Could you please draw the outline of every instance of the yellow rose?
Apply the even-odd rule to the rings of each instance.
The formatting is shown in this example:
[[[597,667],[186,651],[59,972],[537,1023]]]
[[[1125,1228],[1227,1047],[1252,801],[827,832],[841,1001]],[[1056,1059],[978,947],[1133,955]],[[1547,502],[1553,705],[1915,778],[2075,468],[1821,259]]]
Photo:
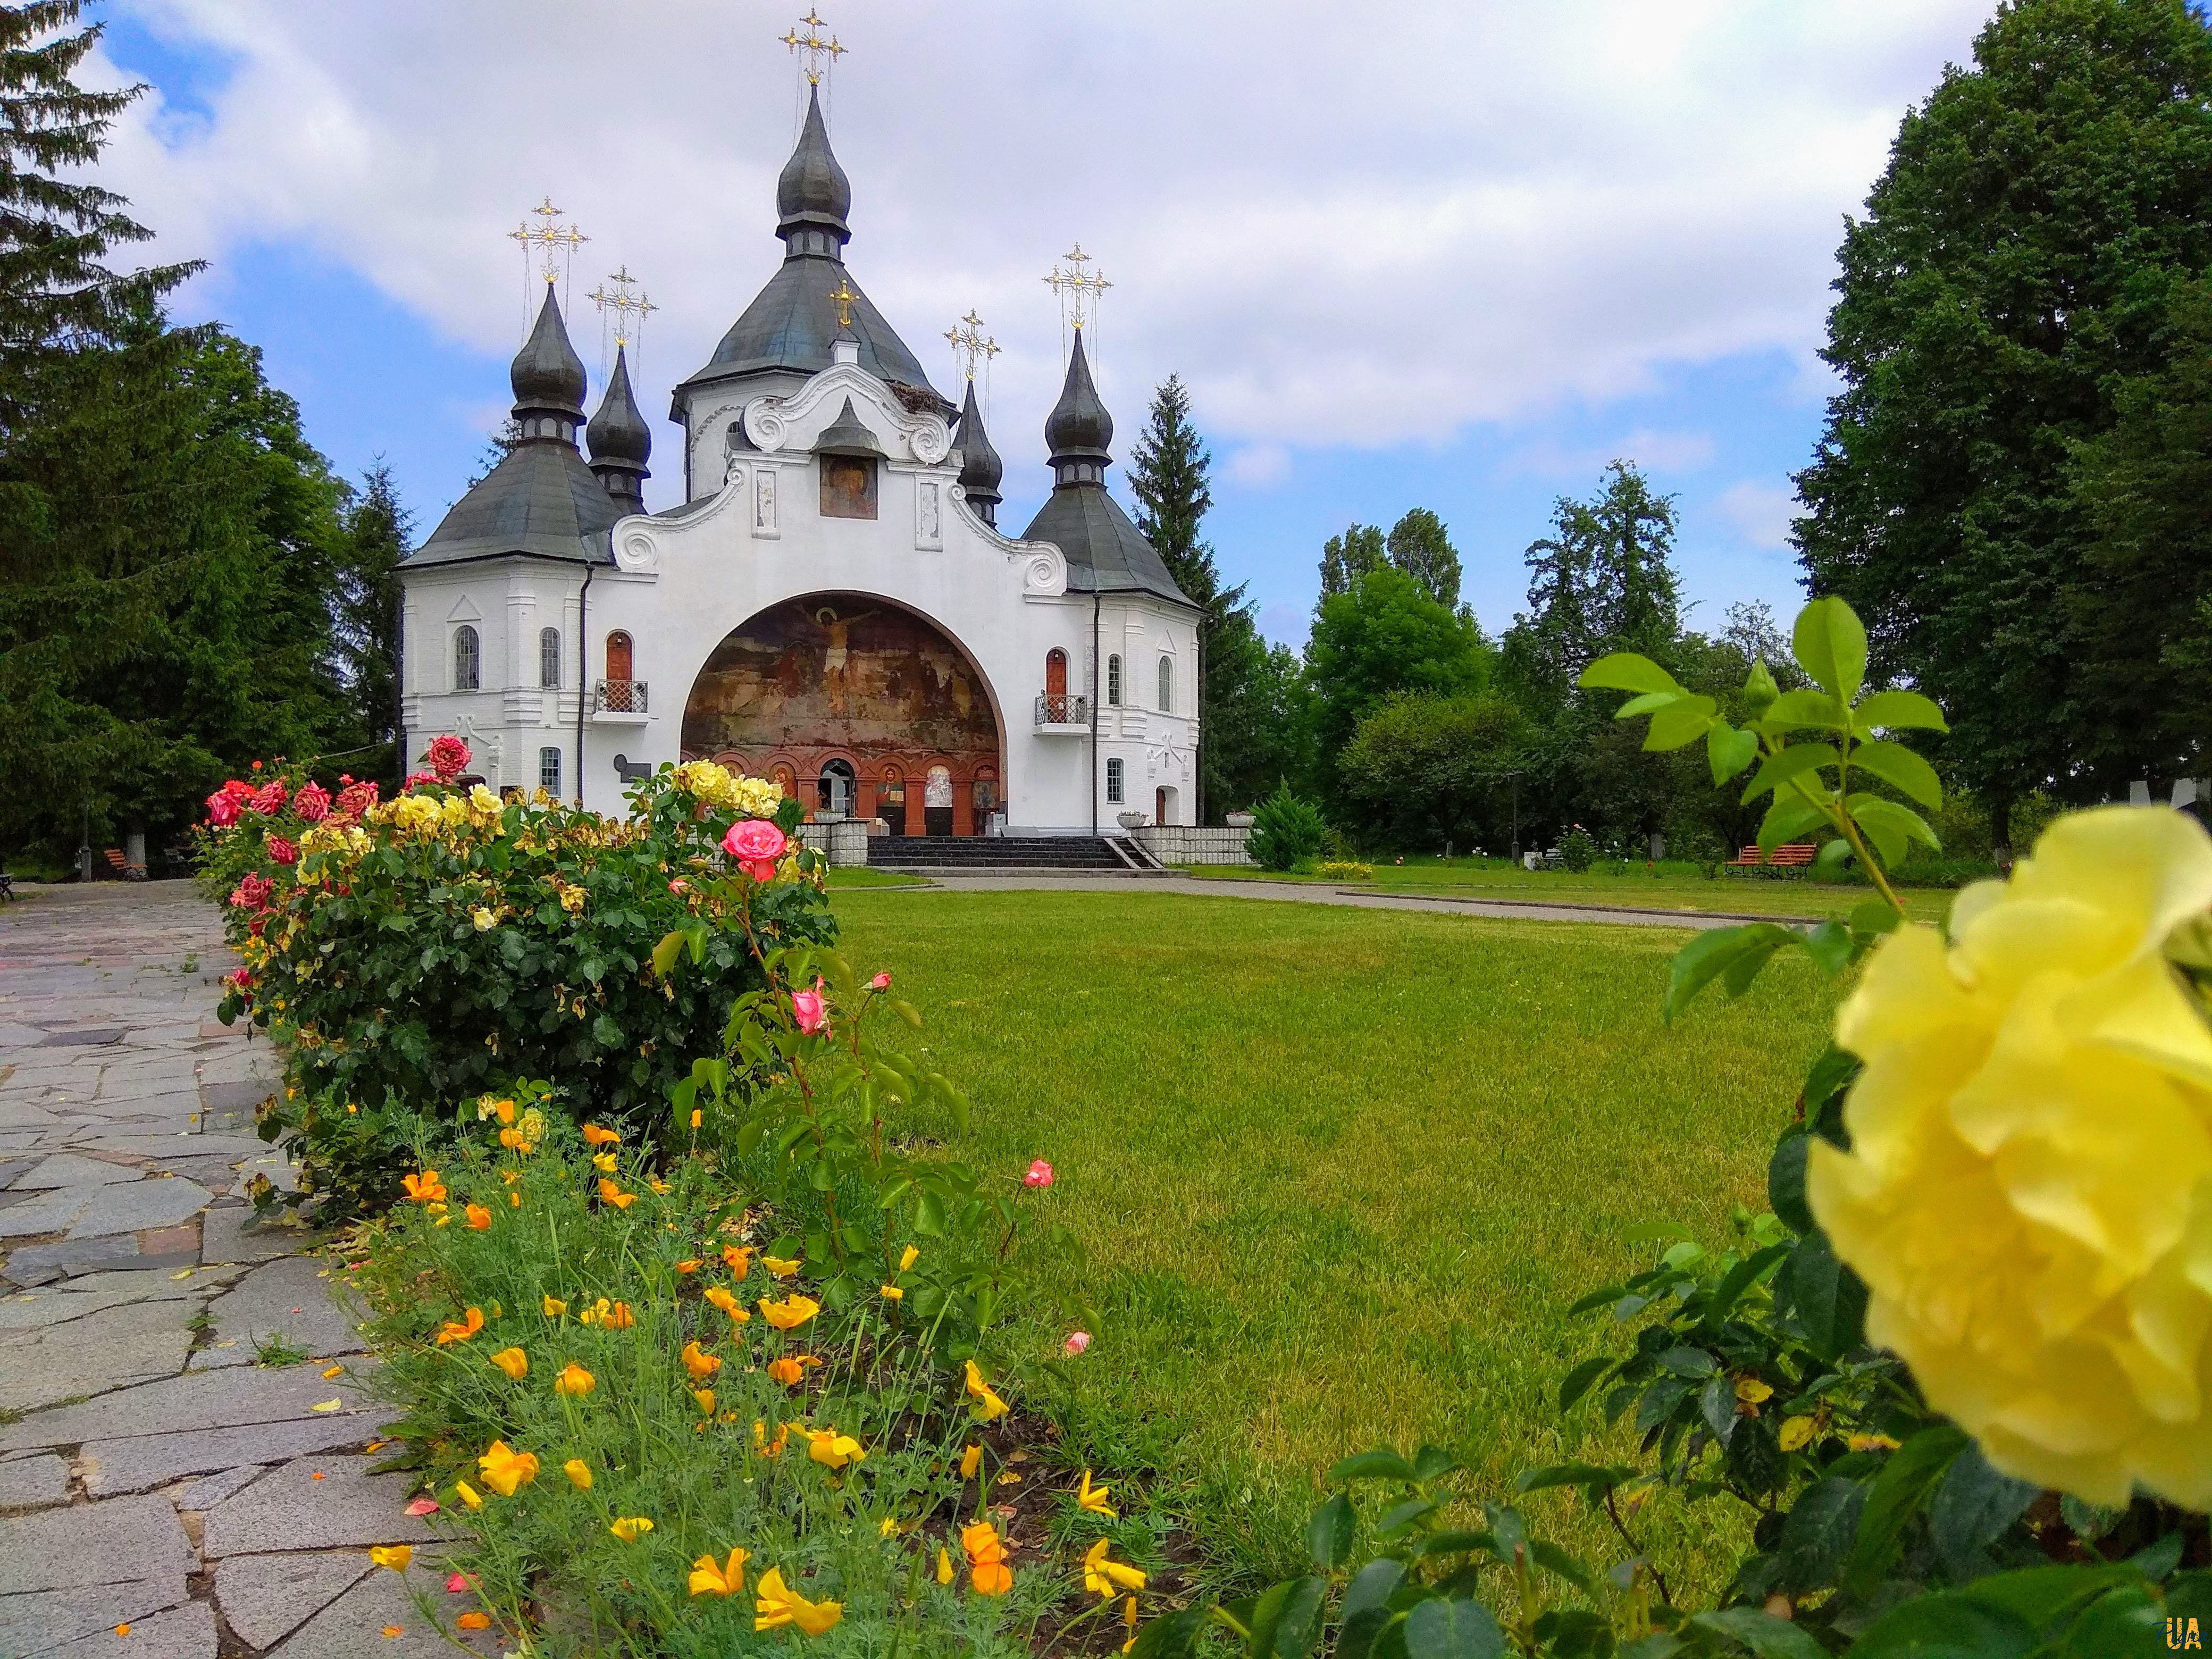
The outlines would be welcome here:
[[[1854,1150],[1814,1144],[1808,1198],[1836,1249],[1869,1285],[1868,1336],[1908,1362],[1931,1404],[1968,1428],[2000,1471],[2117,1508],[2137,1486],[2191,1510],[2212,1505],[2212,1035],[2203,1006],[2165,954],[2176,929],[2212,911],[2212,837],[2178,811],[2107,806],[2059,819],[2007,883],[1977,883],[1955,901],[1948,946],[1929,927],[1905,927],[1882,942],[1838,1019],[1837,1042],[1865,1061],[1843,1111]]]

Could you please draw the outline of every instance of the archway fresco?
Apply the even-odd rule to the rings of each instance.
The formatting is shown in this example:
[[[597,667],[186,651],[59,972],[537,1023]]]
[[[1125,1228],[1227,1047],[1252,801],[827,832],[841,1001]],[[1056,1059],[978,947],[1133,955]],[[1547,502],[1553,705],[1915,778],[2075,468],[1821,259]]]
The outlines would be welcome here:
[[[884,816],[891,834],[976,834],[990,811],[1002,809],[1000,737],[988,683],[965,652],[927,619],[872,594],[823,593],[781,603],[758,614],[725,637],[708,658],[689,692],[680,738],[684,758],[712,758],[757,775],[786,777],[811,811],[829,805],[818,793],[824,768],[842,761],[856,777],[854,811],[861,817]],[[921,781],[940,768],[952,781],[952,815],[926,815]]]

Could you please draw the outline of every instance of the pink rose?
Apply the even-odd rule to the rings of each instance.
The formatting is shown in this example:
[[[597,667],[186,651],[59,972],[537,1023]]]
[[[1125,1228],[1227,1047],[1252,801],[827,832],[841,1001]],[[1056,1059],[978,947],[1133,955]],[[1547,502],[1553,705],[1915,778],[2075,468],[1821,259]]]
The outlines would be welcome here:
[[[295,844],[283,837],[270,836],[266,838],[265,845],[270,859],[281,866],[290,866],[297,863],[298,851]]]
[[[472,1581],[465,1574],[457,1571],[451,1574],[446,1582],[446,1589],[448,1594],[463,1594],[472,1587]]]
[[[286,787],[281,781],[273,780],[252,793],[247,803],[256,813],[264,816],[271,815],[283,808],[288,797]]]
[[[1025,1186],[1036,1188],[1049,1188],[1054,1184],[1054,1176],[1053,1166],[1046,1160],[1039,1158],[1033,1162],[1023,1176],[1023,1182]]]
[[[210,795],[206,800],[209,823],[215,828],[227,828],[235,823],[238,817],[237,799],[226,792],[219,791]]]
[[[722,840],[723,850],[738,861],[746,876],[757,883],[766,883],[774,878],[777,863],[789,845],[783,833],[773,822],[748,818],[733,824]]]
[[[423,771],[408,774],[402,785],[403,793],[419,785],[441,781],[439,775],[435,772]]]
[[[337,796],[332,809],[335,814],[351,818],[356,818],[369,807],[376,804],[378,798],[378,786],[373,781],[348,781]]]
[[[331,796],[320,785],[311,781],[299,791],[294,799],[294,809],[302,820],[310,823],[320,822],[328,815],[331,805]]]
[[[680,877],[671,879],[668,884],[668,890],[672,894],[682,895],[689,891],[689,881]]]
[[[473,756],[468,746],[456,736],[442,735],[431,740],[425,756],[440,781],[449,782],[465,769]]]
[[[869,981],[870,988],[878,992],[885,991],[890,987],[891,978],[888,971],[881,971]]]
[[[1063,1345],[1064,1353],[1070,1357],[1079,1356],[1086,1351],[1091,1341],[1090,1334],[1078,1329],[1067,1337]]]
[[[826,1031],[828,1020],[825,1000],[820,989],[793,992],[790,996],[794,1015],[803,1035],[818,1035]]]

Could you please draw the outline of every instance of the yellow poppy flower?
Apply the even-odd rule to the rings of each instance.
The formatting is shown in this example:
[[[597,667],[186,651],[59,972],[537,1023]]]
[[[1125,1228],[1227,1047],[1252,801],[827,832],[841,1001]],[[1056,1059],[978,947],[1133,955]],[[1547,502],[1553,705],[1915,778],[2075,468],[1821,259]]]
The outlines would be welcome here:
[[[629,1306],[626,1302],[617,1301],[602,1311],[600,1316],[605,1326],[610,1328],[619,1329],[630,1328],[635,1323],[635,1317]]]
[[[695,1340],[686,1344],[681,1351],[680,1358],[687,1371],[695,1378],[705,1378],[712,1376],[720,1370],[723,1363],[720,1358],[705,1353]]]
[[[471,1510],[482,1510],[483,1503],[482,1496],[465,1480],[456,1480],[455,1494],[464,1504]]]
[[[618,1133],[596,1124],[585,1124],[580,1131],[583,1139],[588,1146],[596,1146],[618,1145],[622,1138]]]
[[[592,1156],[590,1161],[593,1166],[604,1174],[611,1175],[617,1169],[618,1158],[616,1153],[607,1152]]]
[[[438,1171],[434,1170],[424,1170],[418,1175],[404,1175],[402,1178],[403,1186],[409,1199],[424,1204],[445,1200],[447,1194]]]
[[[1106,1502],[1110,1492],[1110,1486],[1092,1485],[1091,1471],[1086,1468],[1082,1472],[1078,1499],[1079,1508],[1109,1518],[1114,1518],[1117,1512]]]
[[[480,1308],[471,1306],[465,1310],[463,1318],[457,1322],[447,1322],[441,1329],[436,1338],[438,1346],[470,1340],[483,1328],[484,1320]]]
[[[941,1546],[938,1553],[935,1575],[937,1583],[940,1585],[950,1585],[954,1581],[955,1574],[953,1566],[948,1550]]]
[[[1109,1559],[1109,1540],[1101,1538],[1087,1551],[1083,1562],[1085,1589],[1109,1599],[1123,1589],[1141,1589],[1146,1583],[1147,1575],[1139,1569]]]
[[[589,1491],[593,1485],[593,1475],[590,1467],[580,1459],[572,1458],[565,1462],[562,1467],[564,1474],[577,1489]]]
[[[901,1288],[892,1284],[885,1284],[878,1287],[880,1293],[886,1299],[896,1301],[902,1299],[905,1291]]]
[[[917,1261],[920,1253],[917,1247],[910,1244],[903,1249],[899,1264],[899,1271],[902,1273],[910,1270]]]
[[[527,1375],[528,1359],[526,1352],[519,1347],[511,1346],[489,1355],[489,1362],[507,1375],[511,1380],[520,1381]]]
[[[959,1535],[970,1565],[970,1584],[975,1594],[994,1597],[1009,1592],[1012,1583],[1012,1571],[1005,1563],[1005,1546],[994,1526],[985,1521],[963,1527]]]
[[[512,1498],[520,1486],[532,1482],[539,1470],[539,1462],[533,1453],[513,1451],[503,1440],[497,1440],[478,1458],[478,1468],[487,1484],[501,1496]]]
[[[712,1417],[714,1408],[716,1395],[713,1389],[690,1390],[691,1395],[703,1415]]]
[[[782,1303],[763,1297],[757,1304],[761,1312],[771,1326],[781,1331],[794,1330],[816,1316],[821,1311],[819,1304],[802,1295],[794,1294]]]
[[[974,1478],[980,1465],[983,1450],[979,1443],[971,1443],[964,1450],[960,1465],[961,1478],[964,1480]]]
[[[752,1316],[738,1304],[734,1294],[725,1286],[714,1286],[704,1291],[704,1299],[710,1304],[719,1309],[737,1322],[748,1322]]]
[[[473,1203],[468,1203],[465,1211],[467,1224],[471,1230],[486,1231],[489,1229],[493,1219],[492,1213],[487,1207]]]
[[[647,1185],[658,1195],[664,1195],[673,1189],[671,1183],[654,1178],[648,1178]]]
[[[371,1547],[368,1553],[374,1565],[403,1573],[411,1563],[412,1550],[410,1546],[402,1545]]]
[[[757,1592],[755,1626],[757,1632],[793,1625],[809,1637],[824,1634],[842,1619],[842,1604],[833,1601],[813,1602],[784,1583],[780,1569],[771,1568],[763,1575]]]
[[[554,1318],[566,1315],[568,1310],[567,1302],[556,1299],[549,1294],[543,1296],[542,1309],[544,1317]]]
[[[602,1176],[598,1184],[598,1193],[602,1200],[624,1211],[635,1200],[635,1194],[623,1190],[611,1180]]]
[[[811,1460],[834,1470],[842,1469],[851,1463],[862,1461],[866,1455],[860,1442],[849,1436],[841,1434],[832,1429],[803,1431],[810,1443],[809,1455]]]
[[[781,1279],[789,1278],[799,1273],[803,1264],[803,1260],[789,1260],[764,1255],[762,1259],[763,1264],[775,1277]]]
[[[978,1401],[976,1408],[981,1421],[988,1422],[1006,1414],[1010,1409],[1006,1403],[986,1382],[975,1360],[965,1361],[966,1389]]]
[[[609,1531],[619,1540],[627,1543],[635,1542],[645,1534],[653,1529],[654,1523],[651,1519],[642,1516],[620,1517],[611,1524]]]
[[[596,1378],[588,1371],[572,1360],[555,1379],[554,1387],[556,1393],[568,1396],[581,1396],[591,1393],[596,1386]]]
[[[742,1592],[744,1589],[743,1569],[750,1558],[749,1552],[742,1548],[732,1548],[724,1563],[718,1565],[710,1554],[696,1558],[688,1580],[689,1592],[693,1596],[709,1595],[726,1595]]]

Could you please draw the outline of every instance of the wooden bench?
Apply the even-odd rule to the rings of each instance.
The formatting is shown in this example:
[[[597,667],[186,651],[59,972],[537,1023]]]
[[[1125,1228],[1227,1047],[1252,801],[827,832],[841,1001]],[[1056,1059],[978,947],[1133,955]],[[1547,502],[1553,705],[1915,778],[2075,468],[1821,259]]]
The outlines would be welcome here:
[[[13,878],[12,875],[3,871],[0,871],[0,902],[12,900],[14,896],[12,890]]]
[[[1756,844],[1741,848],[1737,857],[1720,866],[1726,870],[1765,870],[1778,873],[1784,870],[1800,869],[1811,866],[1817,856],[1817,848],[1810,844],[1794,843],[1777,847],[1771,855],[1763,856]]]
[[[147,878],[147,870],[143,864],[132,864],[127,861],[125,853],[121,849],[110,848],[105,850],[105,858],[118,877],[131,880],[143,880]]]

